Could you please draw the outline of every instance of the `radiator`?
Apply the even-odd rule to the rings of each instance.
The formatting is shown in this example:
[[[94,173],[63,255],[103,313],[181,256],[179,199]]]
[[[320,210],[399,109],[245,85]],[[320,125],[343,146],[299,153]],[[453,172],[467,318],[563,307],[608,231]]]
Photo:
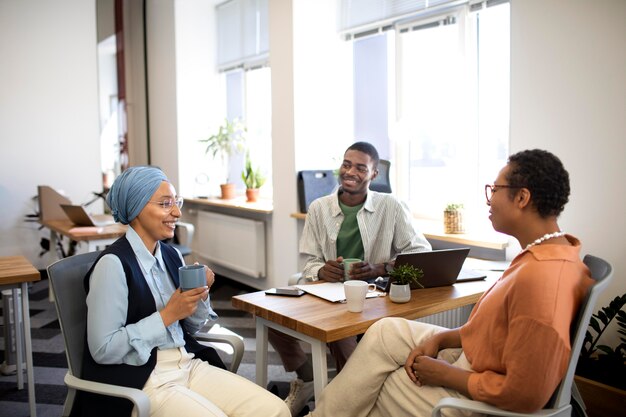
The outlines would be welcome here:
[[[454,328],[459,327],[465,323],[466,323],[469,316],[474,305],[465,306],[424,317],[416,320],[416,321],[448,328]]]
[[[265,223],[261,221],[225,215],[211,212],[199,211],[197,225],[197,247],[194,248],[194,252],[211,262],[254,278],[262,278],[266,276],[266,252]]]

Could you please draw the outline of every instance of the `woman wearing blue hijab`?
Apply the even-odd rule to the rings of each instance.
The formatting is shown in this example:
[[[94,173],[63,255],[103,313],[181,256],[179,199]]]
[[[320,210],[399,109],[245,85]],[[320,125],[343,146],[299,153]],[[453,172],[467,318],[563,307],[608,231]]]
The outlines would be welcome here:
[[[110,246],[103,252],[85,278],[88,311],[87,328],[87,348],[84,356],[83,377],[91,380],[142,389],[150,399],[151,417],[182,415],[186,417],[206,416],[291,416],[282,400],[246,379],[194,357],[194,353],[203,348],[190,336],[200,330],[208,320],[217,318],[210,305],[209,290],[214,281],[214,273],[206,267],[206,286],[184,291],[180,291],[177,271],[184,263],[179,251],[160,241],[173,237],[176,223],[180,217],[183,202],[163,172],[155,167],[143,166],[129,168],[115,180],[106,199],[116,221],[129,226],[125,235]],[[86,394],[79,404],[84,415],[130,416],[133,404],[123,399]]]

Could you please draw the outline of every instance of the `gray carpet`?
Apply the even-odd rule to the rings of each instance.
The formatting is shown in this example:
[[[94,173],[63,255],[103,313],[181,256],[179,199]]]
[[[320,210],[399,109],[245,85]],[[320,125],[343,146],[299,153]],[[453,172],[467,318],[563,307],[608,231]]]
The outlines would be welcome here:
[[[29,291],[33,353],[37,409],[37,417],[57,417],[61,416],[67,390],[63,382],[67,366],[62,338],[53,303],[48,302],[48,280],[44,279],[31,286]],[[212,290],[212,304],[219,317],[217,323],[244,337],[245,351],[238,373],[254,382],[255,370],[255,329],[253,317],[249,314],[233,309],[230,300],[232,296],[256,290],[219,276]],[[28,416],[28,398],[26,386],[24,390],[17,390],[15,375],[5,376],[0,374],[0,417],[15,417]],[[270,347],[268,358],[269,365],[268,372],[269,388],[276,394],[284,398],[288,390],[288,381],[294,378],[295,374],[285,372],[278,356]],[[0,317],[0,364],[4,361],[4,320]],[[225,362],[229,361],[227,354],[221,354]],[[329,354],[329,368],[334,367]],[[305,349],[310,353],[309,345],[304,344]],[[0,302],[0,316],[4,314]]]

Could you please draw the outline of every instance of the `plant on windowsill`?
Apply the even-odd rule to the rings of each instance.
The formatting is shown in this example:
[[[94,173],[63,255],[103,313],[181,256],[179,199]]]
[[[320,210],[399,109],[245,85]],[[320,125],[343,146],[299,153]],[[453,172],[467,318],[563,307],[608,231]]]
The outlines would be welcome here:
[[[221,199],[230,199],[234,198],[234,190],[235,184],[229,181],[229,160],[232,154],[243,151],[246,137],[247,130],[244,124],[236,118],[231,121],[225,119],[224,124],[219,127],[216,133],[205,139],[201,139],[200,142],[206,143],[205,154],[211,154],[213,158],[218,157],[222,160],[222,166],[226,169],[225,182],[220,185],[222,194]]]
[[[626,293],[614,298],[608,305],[603,307],[591,318],[576,369],[576,382],[587,408],[590,417],[594,416],[592,411],[597,409],[598,415],[617,415],[623,411],[624,404],[626,404],[626,360],[626,312],[624,308],[626,304]],[[620,342],[615,348],[605,345],[598,345],[599,340],[614,319],[616,319]],[[614,406],[615,410],[607,408]]]
[[[449,234],[458,234],[465,233],[465,229],[463,220],[464,208],[463,204],[455,203],[451,203],[446,206],[444,213],[444,233]]]
[[[390,300],[397,303],[404,303],[409,301],[411,296],[411,284],[419,288],[423,288],[423,285],[419,281],[424,275],[422,270],[411,265],[407,264],[403,265],[394,266],[393,270],[389,273],[389,277],[392,281],[389,294]]]
[[[246,186],[246,192],[247,202],[256,202],[258,199],[259,190],[264,184],[266,180],[265,176],[261,175],[260,166],[255,169],[253,168],[248,151],[246,154],[246,158],[245,167],[241,174],[242,179]]]

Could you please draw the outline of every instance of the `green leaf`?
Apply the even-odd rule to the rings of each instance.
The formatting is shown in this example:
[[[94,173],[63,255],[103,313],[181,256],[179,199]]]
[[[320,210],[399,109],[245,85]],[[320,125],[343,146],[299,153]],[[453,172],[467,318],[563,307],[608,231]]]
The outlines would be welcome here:
[[[593,317],[591,317],[590,322],[590,327],[591,327],[597,332],[595,333],[600,333],[601,331],[598,321]]]

